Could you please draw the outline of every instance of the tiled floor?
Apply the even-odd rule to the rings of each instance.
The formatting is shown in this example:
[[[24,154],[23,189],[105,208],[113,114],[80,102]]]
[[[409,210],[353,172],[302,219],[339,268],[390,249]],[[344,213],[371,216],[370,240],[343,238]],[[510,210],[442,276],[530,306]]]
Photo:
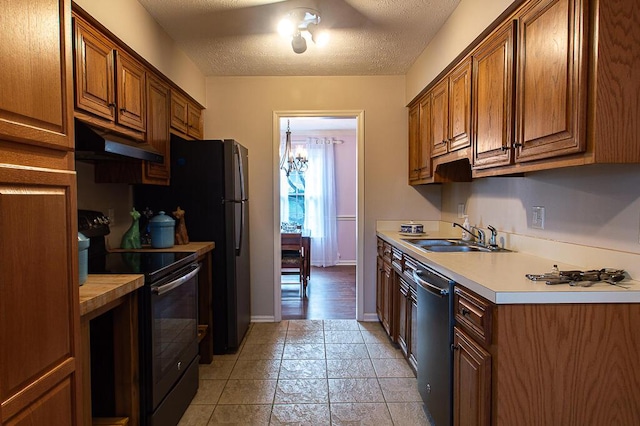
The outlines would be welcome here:
[[[359,323],[354,320],[291,320],[278,323],[256,323],[252,325],[242,346],[236,354],[216,356],[211,365],[200,365],[200,386],[197,394],[178,426],[230,424],[247,425],[276,425],[285,424],[308,425],[427,425],[415,377],[399,350],[392,346],[379,323]]]

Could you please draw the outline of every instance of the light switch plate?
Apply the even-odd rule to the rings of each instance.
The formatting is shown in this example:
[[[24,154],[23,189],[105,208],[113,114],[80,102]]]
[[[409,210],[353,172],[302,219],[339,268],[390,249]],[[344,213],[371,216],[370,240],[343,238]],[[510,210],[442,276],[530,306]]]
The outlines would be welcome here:
[[[533,206],[532,209],[532,214],[531,227],[537,229],[544,229],[545,225],[545,206]]]

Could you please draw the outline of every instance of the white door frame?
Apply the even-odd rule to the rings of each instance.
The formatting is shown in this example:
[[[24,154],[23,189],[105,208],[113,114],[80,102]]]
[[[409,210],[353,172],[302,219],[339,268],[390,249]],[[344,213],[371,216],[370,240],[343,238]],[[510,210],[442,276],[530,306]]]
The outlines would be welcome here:
[[[356,137],[357,141],[356,154],[356,177],[357,181],[356,192],[356,226],[357,230],[356,249],[356,318],[359,322],[364,320],[364,286],[363,282],[364,224],[364,110],[337,110],[301,111],[273,111],[273,155],[272,159],[273,181],[273,201],[274,221],[273,225],[274,245],[274,319],[277,323],[282,320],[281,293],[281,264],[280,257],[281,249],[280,226],[280,187],[279,152],[281,140],[280,118],[285,117],[343,117],[356,119]]]

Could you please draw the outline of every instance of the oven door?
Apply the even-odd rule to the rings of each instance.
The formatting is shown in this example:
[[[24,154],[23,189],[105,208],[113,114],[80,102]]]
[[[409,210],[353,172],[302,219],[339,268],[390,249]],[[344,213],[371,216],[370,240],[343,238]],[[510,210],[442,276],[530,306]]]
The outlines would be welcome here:
[[[147,323],[144,327],[148,332],[144,340],[143,358],[141,356],[141,370],[145,371],[146,383],[141,384],[152,388],[146,390],[152,395],[146,402],[146,409],[153,412],[181,377],[186,369],[196,357],[198,353],[197,331],[198,305],[197,292],[198,274],[200,267],[197,263],[193,263],[163,279],[145,287],[145,297],[149,302],[145,315]]]

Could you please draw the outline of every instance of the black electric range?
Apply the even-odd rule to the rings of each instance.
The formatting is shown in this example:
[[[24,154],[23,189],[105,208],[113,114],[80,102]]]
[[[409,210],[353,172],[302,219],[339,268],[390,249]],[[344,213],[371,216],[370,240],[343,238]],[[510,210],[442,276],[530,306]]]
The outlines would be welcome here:
[[[89,274],[145,274],[145,285],[149,285],[196,261],[198,255],[193,252],[109,252],[101,255],[97,255],[90,260],[88,270]]]

